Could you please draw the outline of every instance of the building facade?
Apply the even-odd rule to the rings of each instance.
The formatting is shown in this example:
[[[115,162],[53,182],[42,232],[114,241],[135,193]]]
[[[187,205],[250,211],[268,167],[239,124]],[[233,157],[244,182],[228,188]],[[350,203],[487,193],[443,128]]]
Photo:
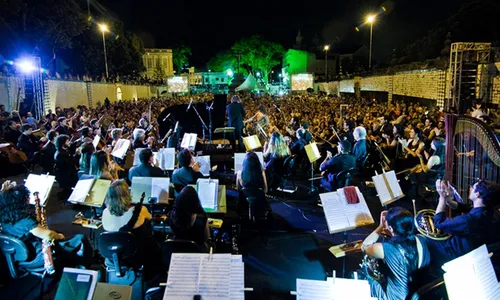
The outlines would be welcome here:
[[[165,80],[166,78],[174,75],[173,60],[173,54],[172,49],[156,49],[150,48],[145,50],[143,57],[143,63],[146,70],[143,75],[151,79],[156,80]]]

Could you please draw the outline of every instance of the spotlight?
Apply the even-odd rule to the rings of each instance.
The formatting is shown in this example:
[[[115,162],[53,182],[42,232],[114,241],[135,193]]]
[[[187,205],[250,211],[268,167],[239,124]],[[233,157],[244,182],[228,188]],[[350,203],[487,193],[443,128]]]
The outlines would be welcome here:
[[[234,75],[233,71],[230,69],[227,70],[227,75],[231,77]]]
[[[18,62],[17,61],[16,65],[19,70],[24,73],[30,73],[34,71],[36,69],[32,62],[28,60],[22,60]]]

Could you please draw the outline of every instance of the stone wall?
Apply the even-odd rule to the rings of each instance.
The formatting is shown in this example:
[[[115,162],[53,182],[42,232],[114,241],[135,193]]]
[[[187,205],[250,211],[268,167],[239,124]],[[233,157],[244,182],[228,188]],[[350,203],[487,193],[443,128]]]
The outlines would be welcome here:
[[[83,105],[88,106],[88,101],[86,83],[82,81],[71,81],[51,80],[47,80],[47,84],[49,91],[50,108],[55,112],[55,107],[75,107],[79,105]]]
[[[14,77],[0,76],[0,104],[5,105],[6,110],[11,111],[17,109],[18,101],[22,100],[25,96],[24,89],[24,83],[22,77]]]

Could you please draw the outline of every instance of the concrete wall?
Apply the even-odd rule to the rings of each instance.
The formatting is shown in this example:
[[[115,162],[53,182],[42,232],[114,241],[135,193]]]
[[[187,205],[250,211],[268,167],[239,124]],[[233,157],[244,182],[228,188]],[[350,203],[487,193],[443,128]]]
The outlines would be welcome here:
[[[17,109],[18,101],[22,100],[25,96],[24,89],[24,79],[21,77],[0,76],[0,104],[4,104],[7,111],[11,111]]]
[[[369,77],[361,78],[360,85],[361,92],[362,91],[376,91],[387,92],[391,76],[373,76]]]
[[[55,107],[75,107],[79,105],[83,105],[88,106],[88,101],[86,83],[81,81],[71,81],[51,80],[47,80],[49,91],[50,108],[55,112]]]

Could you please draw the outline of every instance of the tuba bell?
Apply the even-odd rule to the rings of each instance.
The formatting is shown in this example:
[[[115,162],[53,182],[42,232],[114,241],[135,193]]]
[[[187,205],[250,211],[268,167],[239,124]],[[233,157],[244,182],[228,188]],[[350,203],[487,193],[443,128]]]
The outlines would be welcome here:
[[[435,214],[435,210],[429,209],[419,210],[415,215],[414,222],[418,232],[426,237],[431,239],[440,241],[448,239],[451,235],[443,232],[434,226],[433,218]]]

